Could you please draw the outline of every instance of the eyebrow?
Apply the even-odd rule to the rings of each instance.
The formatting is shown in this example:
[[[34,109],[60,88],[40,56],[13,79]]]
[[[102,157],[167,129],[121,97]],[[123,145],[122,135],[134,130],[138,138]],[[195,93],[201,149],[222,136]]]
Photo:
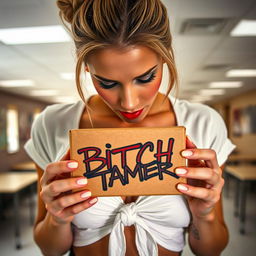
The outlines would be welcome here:
[[[148,70],[144,73],[134,78],[135,79],[137,79],[146,75],[152,71],[158,66],[156,65],[154,66]],[[100,80],[102,80],[108,82],[114,82],[118,83],[118,81],[114,80],[110,80],[106,78],[99,76],[95,74],[92,75],[94,76]]]

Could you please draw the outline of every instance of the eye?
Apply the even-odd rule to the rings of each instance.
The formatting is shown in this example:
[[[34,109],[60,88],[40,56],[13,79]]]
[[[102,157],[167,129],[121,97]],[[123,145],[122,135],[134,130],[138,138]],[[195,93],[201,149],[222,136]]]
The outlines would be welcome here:
[[[152,81],[153,81],[156,76],[156,72],[152,72],[154,73],[151,73],[143,77],[143,79],[141,78],[136,80],[140,83],[148,83]]]
[[[117,84],[118,83],[105,82],[99,81],[99,85],[103,88],[106,89],[110,89],[116,86]]]

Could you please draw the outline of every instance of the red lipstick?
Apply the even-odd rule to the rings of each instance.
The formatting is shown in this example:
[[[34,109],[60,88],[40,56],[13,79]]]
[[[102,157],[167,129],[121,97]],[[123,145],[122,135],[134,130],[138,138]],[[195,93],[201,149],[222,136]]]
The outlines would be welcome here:
[[[120,111],[120,112],[125,118],[130,119],[134,119],[138,117],[139,117],[143,110],[142,108],[141,110],[140,110],[133,112],[124,112]]]

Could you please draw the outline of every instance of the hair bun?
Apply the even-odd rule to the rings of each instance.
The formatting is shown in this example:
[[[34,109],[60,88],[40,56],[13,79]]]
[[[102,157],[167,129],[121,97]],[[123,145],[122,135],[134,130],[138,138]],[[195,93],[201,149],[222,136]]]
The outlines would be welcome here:
[[[60,14],[67,22],[71,23],[73,19],[74,14],[76,11],[81,5],[85,0],[57,0],[57,5],[60,10]]]

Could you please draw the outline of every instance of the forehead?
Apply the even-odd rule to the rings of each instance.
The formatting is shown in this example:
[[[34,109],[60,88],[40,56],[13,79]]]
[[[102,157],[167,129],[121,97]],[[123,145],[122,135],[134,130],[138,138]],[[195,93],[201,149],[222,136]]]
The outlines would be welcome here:
[[[96,51],[92,54],[90,56],[87,63],[92,73],[99,75],[117,76],[121,74],[126,75],[124,74],[136,76],[136,74],[141,74],[154,66],[160,64],[160,58],[158,54],[146,46],[131,46],[133,47],[121,48],[111,48],[101,49]]]

